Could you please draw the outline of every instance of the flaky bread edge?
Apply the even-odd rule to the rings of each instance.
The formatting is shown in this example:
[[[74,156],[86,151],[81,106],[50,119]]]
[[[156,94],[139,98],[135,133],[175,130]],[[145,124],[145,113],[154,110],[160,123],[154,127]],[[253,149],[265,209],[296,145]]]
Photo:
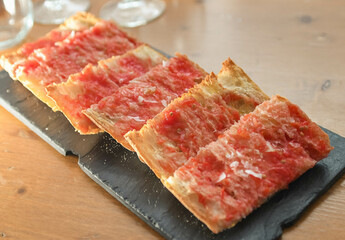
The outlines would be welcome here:
[[[170,177],[165,181],[163,181],[164,186],[186,207],[189,211],[209,228],[212,232],[216,234],[230,227],[233,227],[239,221],[237,220],[228,224],[231,226],[227,227],[221,226],[218,222],[212,221],[210,219],[204,211],[203,212],[204,207],[199,201],[197,194],[190,192],[188,188],[179,181],[175,181],[175,177]]]
[[[18,79],[23,85],[26,88],[30,91],[31,91],[33,95],[34,95],[40,100],[51,108],[54,112],[58,110],[57,109],[54,101],[50,98],[47,95],[45,87],[42,86],[37,79],[33,78],[25,77],[24,75],[20,75],[18,78]]]
[[[243,94],[249,97],[255,99],[259,103],[270,99],[248,75],[244,71],[244,70],[234,63],[234,61],[229,58],[222,63],[222,68],[217,76],[220,84],[225,88],[231,90],[240,94]],[[226,78],[226,81],[222,80]]]
[[[125,138],[130,145],[137,154],[139,159],[150,167],[150,169],[154,172],[156,176],[160,179],[164,178],[165,177],[160,174],[164,172],[158,164],[156,165],[155,166],[154,162],[150,160],[154,158],[151,157],[159,154],[159,147],[156,143],[156,135],[154,130],[150,128],[145,124],[140,131],[134,130],[131,131],[126,134],[125,133]]]
[[[82,132],[78,127],[76,123],[79,119],[74,118],[72,114],[69,114],[69,112],[62,110],[60,105],[59,103],[52,95],[60,97],[65,95],[61,94],[60,93],[57,89],[69,84],[73,84],[75,82],[70,78],[74,76],[72,75],[77,75],[83,72],[84,70],[94,66],[91,64],[86,65],[83,70],[79,73],[74,74],[70,75],[67,81],[58,84],[54,83],[50,85],[45,88],[46,92],[46,94],[50,99],[50,100],[54,102],[54,110],[62,112],[66,118],[74,128],[77,131],[82,135],[87,135],[96,134],[104,131],[102,130],[92,122],[93,126],[89,126],[88,131],[86,132]]]
[[[112,134],[110,130],[113,126],[113,122],[110,120],[108,120],[109,118],[105,116],[103,116],[107,114],[102,114],[97,111],[95,111],[91,108],[89,108],[81,112],[84,114],[98,127],[108,133],[119,143],[124,147],[129,150],[132,151],[134,151],[132,147],[122,135],[116,135]]]
[[[57,28],[62,29],[76,30],[79,31],[79,30],[91,28],[93,26],[98,22],[102,20],[101,19],[96,17],[96,16],[88,12],[79,12],[67,19],[66,20],[66,21]]]

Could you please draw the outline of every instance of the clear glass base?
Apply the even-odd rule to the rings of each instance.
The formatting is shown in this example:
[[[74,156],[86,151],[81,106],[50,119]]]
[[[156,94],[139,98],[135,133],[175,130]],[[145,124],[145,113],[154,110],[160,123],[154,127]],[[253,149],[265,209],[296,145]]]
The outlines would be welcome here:
[[[32,16],[31,16],[21,20],[23,21],[23,25],[19,26],[12,25],[6,26],[1,26],[0,29],[1,34],[0,41],[0,50],[6,49],[14,46],[21,42],[26,36],[30,30],[33,25]]]
[[[64,20],[78,12],[82,11],[86,11],[90,6],[90,0],[43,0],[45,1],[40,1],[34,4],[34,18],[35,22],[43,24],[59,24],[64,22]]]
[[[166,3],[161,0],[127,0],[117,1],[112,0],[107,3],[101,8],[100,13],[100,17],[107,20],[114,20],[118,25],[126,27],[135,27],[143,25],[153,20],[161,15],[164,11],[166,7]]]
[[[12,0],[4,3],[2,1],[0,4],[0,51],[14,46],[21,42],[27,35],[31,29],[33,25],[33,20],[32,5],[31,1],[16,1]]]

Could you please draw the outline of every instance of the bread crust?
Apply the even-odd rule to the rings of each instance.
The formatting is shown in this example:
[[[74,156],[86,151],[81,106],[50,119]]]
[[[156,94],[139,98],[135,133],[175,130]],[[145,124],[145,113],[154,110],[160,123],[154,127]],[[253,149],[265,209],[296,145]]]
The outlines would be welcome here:
[[[246,73],[239,66],[234,63],[234,61],[229,58],[223,62],[221,71],[217,75],[219,83],[226,89],[235,93],[243,97],[247,97],[253,101],[254,105],[258,105],[265,101],[270,99]],[[248,103],[241,106],[235,102],[230,105],[240,110],[241,115],[246,114],[254,110]]]
[[[82,111],[93,123],[101,129],[107,129],[112,128],[113,124],[113,123],[107,114],[96,111],[91,108],[87,108],[89,109]],[[112,137],[119,143],[126,148],[131,151],[135,151],[134,150],[132,147],[122,135],[115,136],[111,134]]]
[[[234,90],[251,97],[255,98],[258,102],[262,102],[269,99],[269,98],[259,87],[244,71],[244,70],[234,63],[234,61],[229,58],[222,63],[222,68],[217,76],[221,85],[225,88]]]
[[[88,29],[95,25],[95,24],[101,20],[92,14],[87,12],[79,12],[69,18],[63,23],[59,26],[59,29],[65,29],[79,31],[84,29]]]
[[[128,145],[137,153],[140,160],[150,166],[151,170],[155,173],[157,177],[161,178],[161,174],[163,171],[159,167],[155,167],[155,165],[153,161],[152,156],[160,157],[164,157],[160,148],[156,144],[156,132],[151,128],[146,123],[140,131],[133,130],[124,135]]]
[[[224,226],[220,225],[218,222],[210,220],[210,219],[207,215],[207,213],[199,209],[203,209],[204,207],[199,201],[197,194],[191,192],[189,188],[182,184],[182,182],[174,181],[174,178],[170,177],[165,181],[163,182],[164,186],[187,208],[190,212],[207,226],[212,232],[216,234],[220,232],[224,229]],[[237,221],[233,221],[232,226],[234,226],[237,222]]]

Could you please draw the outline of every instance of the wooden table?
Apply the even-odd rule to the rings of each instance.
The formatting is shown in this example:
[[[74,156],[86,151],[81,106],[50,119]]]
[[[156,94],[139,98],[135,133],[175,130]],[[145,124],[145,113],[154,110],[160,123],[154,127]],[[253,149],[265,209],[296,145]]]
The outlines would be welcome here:
[[[266,0],[216,0],[172,0],[167,2],[167,10],[163,16],[146,26],[127,30],[131,35],[168,53],[180,52],[185,54],[209,71],[218,72],[222,61],[229,57],[242,67],[263,90],[270,95],[278,93],[296,103],[317,123],[345,137],[345,2],[340,0],[294,0],[288,1]],[[8,112],[0,106],[0,238],[11,239],[162,239],[159,235],[123,206],[89,178],[79,169],[76,157],[66,157],[62,156]],[[284,231],[283,239],[345,239],[345,177],[343,176],[330,190],[314,203],[296,224]],[[36,24],[25,41],[33,41],[56,26],[45,26]],[[97,14],[101,5],[107,1],[92,1],[91,12]]]

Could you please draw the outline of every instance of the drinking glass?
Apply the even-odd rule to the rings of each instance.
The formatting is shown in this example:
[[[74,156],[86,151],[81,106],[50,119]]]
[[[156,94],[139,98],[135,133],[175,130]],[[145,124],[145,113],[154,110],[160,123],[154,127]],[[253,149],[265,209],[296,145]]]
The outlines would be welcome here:
[[[90,0],[42,0],[34,3],[34,21],[43,24],[59,24],[63,22],[67,18],[73,15],[78,12],[87,10],[90,6]]]
[[[9,48],[17,44],[22,41],[33,26],[33,17],[32,4],[31,0],[0,0],[0,49],[4,49]]]
[[[160,16],[164,11],[166,7],[166,3],[162,0],[111,0],[102,7],[100,11],[100,17],[107,20],[111,19],[121,26],[128,27],[135,27],[143,25],[156,18]]]

